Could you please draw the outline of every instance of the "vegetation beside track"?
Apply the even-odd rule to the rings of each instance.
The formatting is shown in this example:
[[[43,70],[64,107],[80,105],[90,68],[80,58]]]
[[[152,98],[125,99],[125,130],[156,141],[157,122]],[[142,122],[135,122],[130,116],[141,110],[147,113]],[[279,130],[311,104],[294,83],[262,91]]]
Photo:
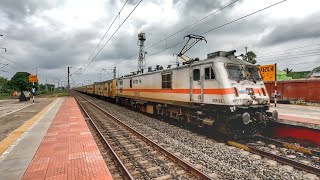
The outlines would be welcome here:
[[[11,98],[11,95],[6,93],[0,93],[0,100],[7,99]]]

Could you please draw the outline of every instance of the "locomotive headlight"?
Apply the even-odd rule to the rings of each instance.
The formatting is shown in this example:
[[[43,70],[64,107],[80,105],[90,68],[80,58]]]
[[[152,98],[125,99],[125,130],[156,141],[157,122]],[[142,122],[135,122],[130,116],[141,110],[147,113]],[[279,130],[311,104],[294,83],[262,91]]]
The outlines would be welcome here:
[[[247,125],[248,124],[253,121],[250,120],[250,114],[246,112],[242,115],[242,117],[243,123]]]
[[[251,88],[246,88],[246,91],[248,95],[254,95],[253,89]]]
[[[276,110],[275,109],[272,113],[272,118],[275,120],[279,119],[278,118],[278,111]]]

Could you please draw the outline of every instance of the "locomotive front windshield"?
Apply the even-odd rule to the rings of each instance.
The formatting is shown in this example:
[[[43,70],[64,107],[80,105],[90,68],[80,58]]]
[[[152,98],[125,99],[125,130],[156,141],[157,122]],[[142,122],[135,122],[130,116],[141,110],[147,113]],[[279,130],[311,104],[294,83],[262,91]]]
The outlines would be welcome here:
[[[242,70],[242,67],[239,65],[229,65],[228,64],[227,69],[229,76],[229,78],[235,80],[243,80],[244,78]]]
[[[252,80],[256,81],[261,80],[261,76],[260,75],[259,70],[256,66],[250,65],[239,65],[233,64],[227,66],[227,70],[229,75],[229,78],[235,80]]]
[[[256,66],[245,66],[245,70],[246,76],[248,79],[252,79],[258,81],[258,80],[262,80],[262,79],[260,75],[259,70]]]

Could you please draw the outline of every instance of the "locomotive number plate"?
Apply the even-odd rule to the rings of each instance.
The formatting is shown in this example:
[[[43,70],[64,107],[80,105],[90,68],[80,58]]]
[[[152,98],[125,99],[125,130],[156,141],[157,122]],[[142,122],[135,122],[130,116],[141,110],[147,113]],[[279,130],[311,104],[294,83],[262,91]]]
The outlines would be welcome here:
[[[212,99],[212,102],[215,103],[223,103],[223,100],[221,99]]]

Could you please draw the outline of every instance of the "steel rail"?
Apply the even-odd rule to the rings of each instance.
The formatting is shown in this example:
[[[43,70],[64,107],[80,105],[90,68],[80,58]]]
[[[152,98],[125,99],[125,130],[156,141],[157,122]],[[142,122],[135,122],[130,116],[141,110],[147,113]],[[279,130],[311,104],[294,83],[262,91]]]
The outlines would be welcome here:
[[[117,155],[103,135],[88,113],[80,102],[78,98],[75,96],[74,96],[78,104],[84,113],[90,121],[94,128],[98,133],[99,137],[102,139],[105,144],[105,145],[109,150],[114,158],[119,168],[119,169],[122,173],[122,174],[126,180],[132,180],[134,179],[131,175],[128,170]],[[82,98],[84,99],[83,96]]]
[[[289,143],[274,139],[260,135],[258,135],[254,137],[261,139],[265,141],[269,141],[268,142],[276,144],[289,149],[292,149],[296,151],[301,152],[305,154],[316,156],[320,157],[320,151],[315,150],[300,146],[294,145],[296,144]]]
[[[138,136],[142,139],[147,143],[151,145],[165,155],[182,167],[188,172],[189,172],[200,179],[206,180],[213,179],[208,176],[208,175],[203,173],[188,163],[182,160],[173,154],[163,148],[150,139],[146,137],[129,126],[128,125],[117,118],[115,117],[111,114],[107,112],[99,106],[89,100],[78,94],[78,95],[94,106],[105,114],[113,119],[122,125],[127,129],[134,134]]]
[[[301,170],[320,176],[320,169],[313,166],[310,166],[299,162],[285,157],[273,154],[269,152],[264,151],[249,145],[247,145],[233,141],[228,141],[227,143],[230,145],[234,146],[252,153],[256,154],[272,159],[281,163],[289,165]]]

